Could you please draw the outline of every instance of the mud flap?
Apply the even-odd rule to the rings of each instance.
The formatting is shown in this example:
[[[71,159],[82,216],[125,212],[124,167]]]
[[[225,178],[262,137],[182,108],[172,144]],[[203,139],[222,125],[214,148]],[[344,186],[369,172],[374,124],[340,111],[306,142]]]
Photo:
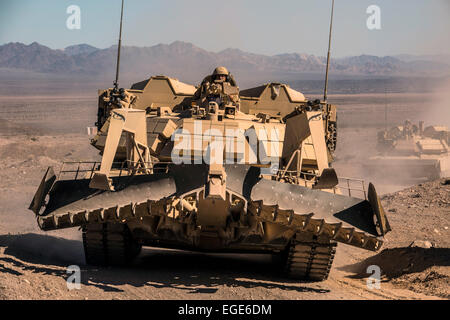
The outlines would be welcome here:
[[[56,179],[56,175],[55,175],[52,167],[48,167],[48,168],[37,190],[29,207],[29,209],[33,211],[36,215],[39,215],[40,210],[44,204],[47,193],[48,194]]]
[[[384,236],[387,232],[392,231],[379,198],[376,192],[374,185],[371,183],[369,183],[368,194],[368,200],[374,212],[374,221],[377,232],[379,236]]]
[[[336,173],[334,169],[332,168],[325,168],[322,173],[320,177],[319,176],[318,181],[312,188],[315,189],[330,189],[338,185],[339,181]]]
[[[106,174],[99,172],[95,172],[94,175],[91,180],[89,186],[89,188],[103,190],[114,191],[114,188],[112,184],[112,179],[107,176]]]

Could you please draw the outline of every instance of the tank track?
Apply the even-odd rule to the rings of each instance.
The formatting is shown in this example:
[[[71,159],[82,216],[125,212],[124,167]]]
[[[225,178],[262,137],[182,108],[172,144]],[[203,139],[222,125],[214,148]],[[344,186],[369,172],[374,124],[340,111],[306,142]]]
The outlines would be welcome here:
[[[125,265],[131,262],[139,253],[141,249],[141,245],[134,240],[131,233],[126,224],[114,223],[104,223],[100,224],[91,224],[85,225],[82,229],[82,234],[86,263],[92,265],[104,266],[111,265]]]
[[[285,262],[284,271],[290,278],[317,281],[322,281],[327,279],[332,266],[333,261],[336,250],[337,243],[328,239],[312,240],[307,242],[303,241],[298,241],[299,236],[297,233],[297,237],[291,241],[285,252]]]

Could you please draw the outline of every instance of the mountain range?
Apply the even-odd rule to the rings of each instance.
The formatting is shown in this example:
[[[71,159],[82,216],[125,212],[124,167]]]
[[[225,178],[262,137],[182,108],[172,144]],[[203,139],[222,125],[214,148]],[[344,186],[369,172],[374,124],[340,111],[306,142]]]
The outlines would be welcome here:
[[[296,79],[317,78],[325,73],[326,58],[309,54],[287,53],[270,56],[245,52],[238,49],[228,49],[218,52],[211,52],[185,42],[177,41],[170,44],[160,44],[148,47],[123,46],[121,53],[121,76],[138,80],[157,74],[166,74],[187,81],[197,83],[216,66],[223,65],[230,69],[234,75],[247,81],[256,76],[269,79]],[[28,45],[16,42],[0,45],[0,68],[17,69],[49,74],[70,74],[74,76],[85,76],[95,78],[112,78],[115,72],[117,46],[101,49],[85,44],[75,45],[62,49],[52,49],[36,42]],[[404,55],[380,57],[369,55],[361,55],[342,58],[331,59],[330,68],[330,75],[335,77],[410,76],[441,76],[450,74],[450,57],[445,55],[437,56],[420,56]]]

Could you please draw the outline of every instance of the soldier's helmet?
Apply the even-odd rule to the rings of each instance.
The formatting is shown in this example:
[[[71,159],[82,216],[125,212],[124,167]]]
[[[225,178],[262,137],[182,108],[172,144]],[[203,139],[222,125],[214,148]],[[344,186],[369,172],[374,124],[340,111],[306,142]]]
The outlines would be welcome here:
[[[212,75],[215,76],[223,75],[227,76],[229,74],[228,70],[224,67],[222,66],[218,66],[220,67],[215,68],[215,70],[214,70]]]

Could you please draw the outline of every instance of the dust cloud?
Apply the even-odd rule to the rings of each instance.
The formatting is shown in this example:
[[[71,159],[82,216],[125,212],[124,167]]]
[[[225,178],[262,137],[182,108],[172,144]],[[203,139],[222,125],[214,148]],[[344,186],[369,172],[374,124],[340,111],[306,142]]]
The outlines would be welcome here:
[[[403,124],[407,118],[417,125],[423,119],[425,127],[432,125],[439,125],[450,126],[450,78],[442,82],[441,86],[437,87],[431,92],[373,94],[335,95],[330,97],[330,102],[338,105],[338,139],[336,153],[336,161],[332,164],[339,176],[364,179],[366,189],[369,182],[373,182],[379,194],[394,192],[416,184],[424,182],[430,179],[430,173],[418,163],[414,163],[408,159],[399,160],[389,159],[385,156],[381,157],[376,147],[377,143],[377,133],[382,130]]]
[[[450,77],[449,79],[444,80],[441,86],[437,87],[432,97],[431,103],[427,109],[426,107],[427,112],[426,112],[424,117],[425,125],[441,125],[445,126],[450,127]]]

